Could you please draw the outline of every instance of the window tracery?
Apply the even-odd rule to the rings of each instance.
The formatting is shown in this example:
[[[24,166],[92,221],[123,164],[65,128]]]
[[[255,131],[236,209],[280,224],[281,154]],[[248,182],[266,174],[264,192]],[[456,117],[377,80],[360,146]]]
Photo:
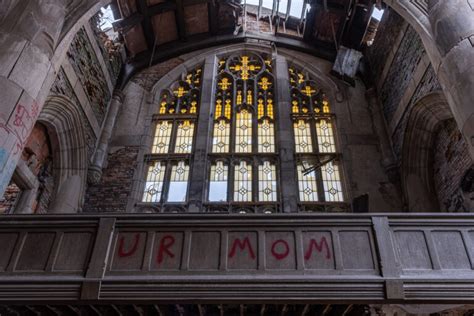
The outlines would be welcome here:
[[[291,108],[295,145],[299,198],[300,202],[340,202],[344,201],[341,177],[338,162],[339,155],[337,151],[334,130],[335,117],[331,112],[329,99],[315,81],[305,72],[292,66],[289,71],[291,98]]]
[[[210,175],[211,179],[208,198],[209,202],[246,203],[269,202],[274,203],[278,202],[275,132],[274,101],[274,78],[272,72],[272,63],[268,56],[245,53],[232,55],[221,59],[218,64],[218,69],[212,141]],[[225,192],[229,192],[224,200],[222,194],[218,197],[214,172],[223,164],[222,160],[215,160],[219,157],[226,160],[226,171],[227,187]]]
[[[168,89],[164,89],[160,95],[158,113],[154,115],[154,131],[151,152],[147,157],[149,163],[142,202],[161,203],[182,203],[186,201],[190,167],[190,160],[193,148],[199,104],[202,68],[198,67],[190,71]]]
[[[245,53],[219,58],[217,65],[217,74],[214,83],[215,92],[210,111],[210,125],[209,135],[196,135],[197,129],[202,73],[200,66],[190,71],[168,88],[162,90],[159,96],[156,113],[153,117],[153,130],[150,150],[145,159],[148,165],[142,202],[148,203],[181,205],[188,202],[188,188],[192,177],[205,178],[205,206],[208,211],[221,210],[244,212],[273,212],[277,210],[280,202],[279,160],[277,142],[275,83],[271,61],[266,54]],[[293,134],[295,146],[295,170],[300,209],[304,210],[325,203],[344,202],[341,174],[340,156],[335,135],[336,121],[331,109],[329,99],[319,85],[306,73],[291,65],[289,69],[290,86],[283,86],[278,89],[290,89],[291,102],[290,106],[291,118],[287,122],[293,125]],[[196,137],[200,137],[198,151],[206,146],[201,137],[208,137],[207,159],[199,158],[209,168],[197,177],[192,165]],[[190,196],[191,202],[199,198]]]

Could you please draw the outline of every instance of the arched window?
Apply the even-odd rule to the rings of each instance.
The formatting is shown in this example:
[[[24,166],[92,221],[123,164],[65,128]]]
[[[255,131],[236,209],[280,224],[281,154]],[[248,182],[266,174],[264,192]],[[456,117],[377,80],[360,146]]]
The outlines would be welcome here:
[[[143,202],[161,203],[165,202],[182,203],[186,201],[190,170],[190,159],[193,148],[200,97],[200,91],[202,68],[198,67],[188,73],[180,80],[174,83],[169,89],[165,89],[161,92],[158,113],[153,116],[154,128],[153,140],[150,154],[146,158],[149,163],[148,168],[143,198]]]
[[[340,169],[338,161],[339,157],[334,133],[335,117],[331,112],[329,100],[317,83],[305,72],[293,66],[289,68],[291,96],[291,109],[293,124],[296,158],[296,166],[298,181],[299,199],[301,203],[312,202],[340,202],[344,201]]]
[[[274,65],[280,65],[266,54],[244,52],[207,59],[202,72],[200,67],[189,72],[169,87],[160,91],[154,106],[152,141],[145,157],[147,167],[142,202],[164,205],[163,210],[185,210],[184,203],[195,210],[242,212],[277,212],[281,210],[298,211],[296,195],[300,198],[300,210],[317,210],[321,204],[344,202],[341,174],[340,156],[335,135],[335,117],[331,112],[329,99],[310,75],[292,66],[289,70],[289,85],[275,81]],[[290,92],[291,100],[289,109],[283,100],[279,104],[276,99],[276,90]],[[282,152],[287,154],[284,161],[279,159]],[[286,105],[285,109],[279,111],[277,105]],[[287,66],[279,68],[287,75]],[[199,105],[201,92],[203,93],[203,104]],[[280,180],[280,173],[289,178]],[[202,73],[206,73],[206,77],[201,78]]]
[[[268,56],[245,53],[228,56],[219,60],[218,66],[212,141],[209,190],[208,199],[209,203],[278,203],[277,175],[274,110],[274,78],[272,72],[272,63]]]

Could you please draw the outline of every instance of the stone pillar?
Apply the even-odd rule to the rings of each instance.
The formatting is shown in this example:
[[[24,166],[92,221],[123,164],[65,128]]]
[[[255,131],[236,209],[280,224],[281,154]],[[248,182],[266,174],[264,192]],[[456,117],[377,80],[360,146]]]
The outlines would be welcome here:
[[[298,192],[298,184],[296,178],[295,153],[295,146],[292,132],[293,124],[291,118],[291,99],[290,92],[288,88],[290,86],[289,79],[288,65],[286,59],[281,56],[277,56],[274,67],[277,84],[277,97],[279,114],[277,118],[278,122],[277,126],[279,135],[279,142],[278,144],[281,170],[280,172],[281,180],[282,212],[288,213],[291,212],[298,212],[297,196]]]
[[[62,183],[59,191],[56,198],[50,207],[49,213],[57,214],[58,213],[62,213],[73,214],[78,212],[80,204],[82,203],[81,198],[81,192],[82,180],[80,175],[73,175],[68,178]]]
[[[207,190],[204,190],[207,177],[207,160],[209,139],[208,137],[211,121],[210,117],[215,87],[215,82],[217,63],[217,58],[213,55],[206,58],[203,73],[201,89],[201,96],[198,123],[197,122],[198,129],[196,132],[197,138],[195,143],[195,147],[193,151],[193,167],[190,176],[189,203],[189,212],[198,212],[202,210],[202,201],[206,200],[205,194]]]
[[[91,164],[88,171],[88,179],[89,183],[94,184],[99,184],[102,174],[102,169],[107,159],[108,146],[112,135],[118,113],[123,103],[124,96],[121,90],[115,90],[112,97],[107,114],[105,118],[103,126],[97,147]]]
[[[436,71],[439,79],[459,127],[468,144],[471,157],[474,159],[474,0],[428,0],[429,12],[429,18],[432,28],[433,35],[437,45],[441,57],[441,61],[439,65],[434,65]]]
[[[24,0],[9,2],[8,14],[0,22],[0,89],[2,97],[0,99],[0,196],[3,195],[5,189],[9,182],[27,139],[41,110],[42,105],[37,102],[41,91],[48,75],[54,74],[51,60],[61,32],[65,15],[65,1],[49,0]]]
[[[392,183],[397,182],[398,167],[397,169],[396,160],[392,148],[385,121],[382,111],[382,107],[379,101],[375,88],[371,88],[366,91],[366,98],[368,102],[369,110],[371,115],[375,133],[379,141],[382,159],[381,163],[385,171],[388,175]]]

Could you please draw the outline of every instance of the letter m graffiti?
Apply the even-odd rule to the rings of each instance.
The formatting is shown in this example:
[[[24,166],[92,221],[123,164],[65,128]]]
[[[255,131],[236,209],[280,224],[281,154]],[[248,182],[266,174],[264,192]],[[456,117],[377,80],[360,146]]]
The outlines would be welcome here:
[[[318,244],[318,241],[312,238],[310,241],[309,246],[305,254],[305,260],[309,260],[311,257],[313,252],[313,248],[317,250],[316,251],[320,253],[324,251],[325,251],[325,258],[330,260],[331,256],[331,255],[328,243],[325,237],[321,237]]]

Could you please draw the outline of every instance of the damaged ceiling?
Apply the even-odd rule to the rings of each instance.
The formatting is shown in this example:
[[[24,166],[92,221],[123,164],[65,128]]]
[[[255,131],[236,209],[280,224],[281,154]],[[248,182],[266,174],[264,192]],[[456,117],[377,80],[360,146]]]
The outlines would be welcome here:
[[[339,45],[360,50],[367,35],[375,0],[253,0],[248,2],[257,4],[246,4],[246,0],[117,0],[112,5],[116,21],[113,26],[122,35],[127,51],[128,61],[124,76],[128,77],[139,70],[166,59],[194,50],[211,46],[244,41],[248,38],[271,40],[278,46],[291,47],[331,60],[335,59]],[[289,14],[293,2],[297,2],[302,11],[299,17]]]

